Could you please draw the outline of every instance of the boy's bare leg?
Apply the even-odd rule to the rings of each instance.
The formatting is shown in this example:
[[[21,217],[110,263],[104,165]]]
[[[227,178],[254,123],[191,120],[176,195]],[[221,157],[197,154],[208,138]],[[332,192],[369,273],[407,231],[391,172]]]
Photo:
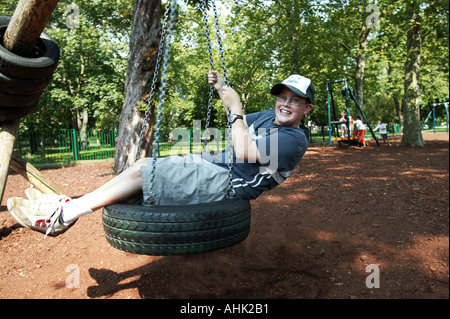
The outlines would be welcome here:
[[[96,190],[81,197],[66,203],[63,210],[63,219],[67,224],[84,215],[91,213],[96,210],[109,205],[123,202],[127,200],[142,191],[142,184],[141,167],[147,164],[145,159],[137,162],[132,166]]]
[[[92,192],[89,194],[95,194],[100,193],[111,187],[115,187],[115,186],[124,182],[133,177],[133,175],[138,174],[139,174],[142,167],[147,165],[147,159],[140,159],[130,167],[109,181],[103,185]]]

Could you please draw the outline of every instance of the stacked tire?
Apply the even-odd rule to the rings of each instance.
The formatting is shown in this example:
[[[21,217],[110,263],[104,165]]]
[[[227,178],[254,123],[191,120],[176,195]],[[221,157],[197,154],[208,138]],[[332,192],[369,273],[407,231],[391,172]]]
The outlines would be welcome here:
[[[3,44],[3,39],[8,25],[11,19],[10,17],[0,16],[0,122],[9,121],[26,116],[34,111],[39,103],[39,99],[45,89],[50,82],[54,71],[57,66],[60,55],[59,47],[49,35],[43,32],[37,42],[30,56],[26,57],[17,55],[7,50]]]

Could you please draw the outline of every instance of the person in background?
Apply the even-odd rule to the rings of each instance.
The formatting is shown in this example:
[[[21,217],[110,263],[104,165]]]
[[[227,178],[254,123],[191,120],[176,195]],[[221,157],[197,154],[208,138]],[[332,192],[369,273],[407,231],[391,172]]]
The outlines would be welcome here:
[[[339,121],[341,122],[342,138],[348,137],[348,133],[347,120],[344,113],[341,113]]]
[[[356,120],[354,123],[356,128],[354,132],[354,136],[357,137],[359,136],[359,143],[364,147],[368,146],[367,145],[367,143],[365,139],[365,126],[362,121],[360,116],[356,116]]]
[[[378,122],[377,126],[374,130],[374,132],[378,130],[383,139],[384,143],[388,143],[389,146],[391,146],[390,142],[388,141],[387,124],[384,123],[380,120],[378,120]]]

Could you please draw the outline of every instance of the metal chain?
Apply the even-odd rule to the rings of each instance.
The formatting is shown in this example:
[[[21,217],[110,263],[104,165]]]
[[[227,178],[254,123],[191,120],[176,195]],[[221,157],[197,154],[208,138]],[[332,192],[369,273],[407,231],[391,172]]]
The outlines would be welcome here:
[[[207,41],[209,57],[211,70],[214,70],[214,65],[212,49],[209,27],[207,11],[207,0],[202,0],[202,7],[203,19],[205,27],[205,30]],[[208,109],[206,122],[205,129],[205,134],[203,146],[203,152],[206,152],[206,148],[209,137],[209,129],[212,110],[212,104],[214,89],[214,84],[211,84],[210,86],[208,104]]]
[[[153,146],[153,162],[151,167],[150,180],[149,179],[150,187],[150,198],[146,199],[146,204],[154,204],[156,200],[153,190],[155,175],[155,168],[158,154],[160,133],[166,88],[166,78],[167,78],[169,62],[170,58],[171,44],[173,36],[173,29],[175,14],[176,0],[171,0],[170,9],[168,4],[167,4],[163,26],[160,46],[158,54],[160,59],[160,55],[164,50],[164,60],[162,68],[160,89],[157,113],[157,120],[155,130]],[[147,109],[145,123],[146,126],[148,119],[147,112],[149,115],[154,91],[154,86],[156,83],[156,77],[154,76],[152,87],[152,91],[150,95],[149,102],[147,105]],[[141,133],[141,139],[140,143],[142,142],[142,132],[146,132],[144,127]],[[135,156],[138,158],[140,152]],[[167,20],[169,16],[168,25],[167,27]],[[167,40],[165,39],[167,31]],[[158,64],[157,66],[158,70],[160,67]]]
[[[151,106],[156,85],[163,53],[164,53],[164,61],[161,76],[161,81],[160,92],[157,111],[157,121],[155,129],[153,153],[153,163],[150,176],[150,190],[151,198],[146,201],[154,204],[155,200],[155,196],[152,192],[155,175],[155,166],[157,159],[158,150],[163,108],[165,95],[166,80],[170,55],[176,4],[176,0],[171,0],[171,5],[166,7],[165,16],[162,26],[161,38],[154,75],[144,120],[144,123],[141,132],[135,161],[139,160],[143,139],[150,114]],[[228,136],[228,154],[229,160],[228,164],[229,186],[228,196],[234,197],[235,193],[232,181],[233,155],[232,135],[230,117],[232,113],[228,110],[227,118]],[[214,0],[212,0],[212,4],[214,12],[215,25],[217,34],[225,84],[229,86],[223,47],[221,36],[217,11]],[[202,5],[210,60],[211,68],[214,71],[213,57],[207,15],[207,0],[203,0]],[[211,85],[208,106],[208,110],[204,146],[204,150],[206,149],[212,106],[213,89],[215,85]]]
[[[221,37],[219,21],[218,15],[215,3],[215,0],[212,0],[212,8],[213,6],[215,24],[217,37],[218,38],[219,50],[221,61],[222,62],[223,74],[226,86],[230,86],[227,73],[226,64],[224,54],[224,50]]]
[[[164,16],[164,20],[162,24],[161,36],[160,43],[157,56],[157,59],[153,76],[153,79],[147,105],[144,119],[141,131],[137,150],[135,158],[135,162],[139,159],[141,151],[144,136],[146,131],[151,110],[151,105],[153,102],[154,94],[159,74],[162,57],[164,50],[165,41],[166,35],[166,27],[169,16],[170,8],[167,4],[166,9]]]
[[[231,110],[228,109],[227,116],[228,140],[228,174],[229,180],[228,195],[233,198],[236,194],[233,185],[232,171],[233,169],[233,151],[232,132],[231,125],[232,127],[231,118]],[[223,72],[224,79],[226,86],[230,86],[228,79],[224,54],[224,50],[221,37],[220,30],[218,14],[216,9],[215,0],[212,0],[212,7],[213,7],[215,24],[219,47],[220,56],[222,64]]]
[[[229,181],[228,194],[231,198],[235,196],[235,192],[233,186],[232,178],[233,160],[233,149],[232,136],[231,123],[230,119],[231,113],[228,109],[227,116],[228,140],[228,175]],[[211,0],[214,13],[215,26],[217,35],[223,71],[224,79],[226,86],[230,86],[229,84],[224,55],[224,51],[221,37],[220,30],[219,21],[215,1]],[[214,70],[214,66],[213,57],[207,12],[207,0],[203,0],[202,3],[203,20],[204,20],[206,36],[207,40],[209,57],[210,60],[211,70]],[[206,145],[209,138],[209,128],[212,106],[213,91],[214,85],[210,85],[210,91],[208,105],[208,110],[206,126],[205,131],[205,137],[203,146],[203,150],[206,151]]]
[[[212,104],[214,89],[214,85],[211,85],[210,88],[209,93],[208,106],[207,117],[205,127],[205,133],[203,147],[203,152],[206,152],[206,149],[207,143],[210,137],[209,134],[209,129],[212,111]]]

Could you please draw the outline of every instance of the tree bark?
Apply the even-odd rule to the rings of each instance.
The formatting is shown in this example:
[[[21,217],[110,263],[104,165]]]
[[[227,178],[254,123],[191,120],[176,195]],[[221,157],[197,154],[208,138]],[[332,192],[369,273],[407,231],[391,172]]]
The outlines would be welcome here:
[[[407,60],[405,66],[404,95],[402,108],[404,121],[404,125],[402,145],[419,146],[424,146],[425,144],[422,134],[420,119],[420,107],[419,92],[420,94],[419,78],[421,54],[421,46],[422,40],[420,23],[421,25],[421,18],[418,12],[419,10],[418,4],[416,4],[415,11],[412,15],[412,25],[407,32]]]
[[[80,137],[81,149],[85,150],[86,148],[87,150],[87,129],[89,116],[88,115],[88,111],[86,110],[81,110],[77,109],[72,112],[74,118],[73,121],[75,125],[74,126],[80,133]]]
[[[88,122],[89,118],[87,109],[79,110],[81,109],[77,108],[73,110],[72,109],[73,125],[80,133],[81,149],[87,149],[87,130]],[[80,52],[80,70],[79,74],[77,78],[77,83],[76,94],[77,98],[83,98],[83,91],[82,93],[83,88],[86,66],[86,59],[83,52]],[[72,91],[70,85],[69,86],[69,90]]]
[[[364,94],[363,96],[364,88],[364,75],[366,64],[365,60],[367,47],[367,38],[370,31],[367,27],[365,21],[362,25],[359,41],[359,50],[356,56],[356,61],[357,65],[355,75],[355,86],[356,98],[361,110],[364,110]],[[361,116],[361,115],[358,109],[356,113]]]
[[[150,91],[150,87],[151,81],[155,68],[157,53],[159,46],[161,26],[160,15],[161,17],[161,0],[135,0],[134,7],[132,28],[130,36],[130,53],[125,84],[125,98],[119,124],[119,133],[115,157],[114,172],[120,173],[134,162],[144,118],[144,114],[136,109],[139,104],[146,103],[146,96]],[[146,154],[151,154],[153,115],[154,111],[152,111],[148,122],[147,129],[142,146],[141,156],[149,156]]]

